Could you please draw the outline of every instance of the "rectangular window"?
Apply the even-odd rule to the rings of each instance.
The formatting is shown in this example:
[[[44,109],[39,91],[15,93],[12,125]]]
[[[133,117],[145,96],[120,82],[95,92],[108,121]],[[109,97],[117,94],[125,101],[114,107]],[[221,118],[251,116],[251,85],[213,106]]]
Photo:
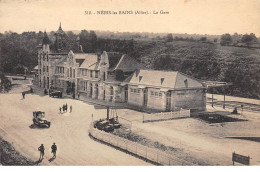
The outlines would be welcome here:
[[[134,93],[138,92],[136,91],[138,90],[134,89]]]
[[[132,87],[131,89],[130,89],[132,93],[133,91]]]
[[[161,91],[159,94],[160,98],[162,95]]]
[[[155,96],[158,96],[158,92],[155,92]]]
[[[93,77],[92,74],[92,70],[90,70],[90,77],[92,78]]]
[[[70,78],[72,78],[72,68],[70,68]]]
[[[95,71],[95,78],[98,78],[98,71]]]
[[[151,92],[151,96],[154,96],[154,92],[152,90]]]
[[[138,93],[142,92],[141,91],[141,89],[138,89]]]
[[[75,78],[75,69],[73,69],[73,78]]]
[[[46,70],[48,73],[48,67],[47,65]]]

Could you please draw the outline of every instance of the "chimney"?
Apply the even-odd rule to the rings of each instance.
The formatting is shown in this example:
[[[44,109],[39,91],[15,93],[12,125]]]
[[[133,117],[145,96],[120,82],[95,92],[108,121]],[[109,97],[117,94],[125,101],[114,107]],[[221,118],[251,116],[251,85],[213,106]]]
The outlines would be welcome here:
[[[101,59],[101,53],[102,55],[101,50],[97,50],[97,61],[100,61]]]
[[[81,44],[80,46],[80,50],[83,54],[83,49]]]

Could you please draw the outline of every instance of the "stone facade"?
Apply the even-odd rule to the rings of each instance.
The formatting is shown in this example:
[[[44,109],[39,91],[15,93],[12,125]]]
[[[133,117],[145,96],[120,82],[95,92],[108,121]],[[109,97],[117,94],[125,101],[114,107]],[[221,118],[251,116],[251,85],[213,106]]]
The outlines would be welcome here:
[[[82,100],[91,98],[109,102],[124,102],[131,105],[164,111],[173,111],[182,108],[184,109],[205,110],[206,106],[206,97],[205,88],[202,83],[195,79],[179,72],[148,70],[140,70],[140,64],[130,57],[126,55],[114,52],[82,53],[75,53],[72,51],[65,51],[66,47],[61,47],[66,37],[60,26],[56,34],[56,43],[54,51],[50,49],[50,42],[45,31],[42,45],[38,45],[38,85],[43,88],[48,89],[56,89],[68,94],[74,95]]]

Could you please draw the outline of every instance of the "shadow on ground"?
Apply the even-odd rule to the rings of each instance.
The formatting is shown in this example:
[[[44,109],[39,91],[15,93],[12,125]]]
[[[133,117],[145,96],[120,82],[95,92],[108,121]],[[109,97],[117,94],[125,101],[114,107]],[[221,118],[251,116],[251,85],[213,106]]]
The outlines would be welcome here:
[[[227,137],[225,138],[236,139],[247,140],[256,142],[260,142],[260,137]]]

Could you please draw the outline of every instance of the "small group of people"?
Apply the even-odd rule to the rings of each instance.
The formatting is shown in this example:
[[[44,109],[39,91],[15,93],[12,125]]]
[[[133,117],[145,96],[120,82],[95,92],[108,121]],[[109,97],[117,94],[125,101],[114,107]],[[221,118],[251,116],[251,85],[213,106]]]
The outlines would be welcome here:
[[[40,150],[40,156],[39,161],[43,160],[44,159],[44,155],[45,153],[44,154],[45,148],[43,144],[41,144],[41,145],[38,149],[39,152]],[[56,146],[55,141],[51,147],[51,151],[52,149],[51,153],[53,153],[53,158],[56,158],[57,144]]]
[[[67,103],[65,104],[63,104],[63,106],[59,108],[60,112],[60,114],[65,113],[63,112],[67,112],[68,107]],[[70,112],[72,112],[72,105],[70,105]]]

